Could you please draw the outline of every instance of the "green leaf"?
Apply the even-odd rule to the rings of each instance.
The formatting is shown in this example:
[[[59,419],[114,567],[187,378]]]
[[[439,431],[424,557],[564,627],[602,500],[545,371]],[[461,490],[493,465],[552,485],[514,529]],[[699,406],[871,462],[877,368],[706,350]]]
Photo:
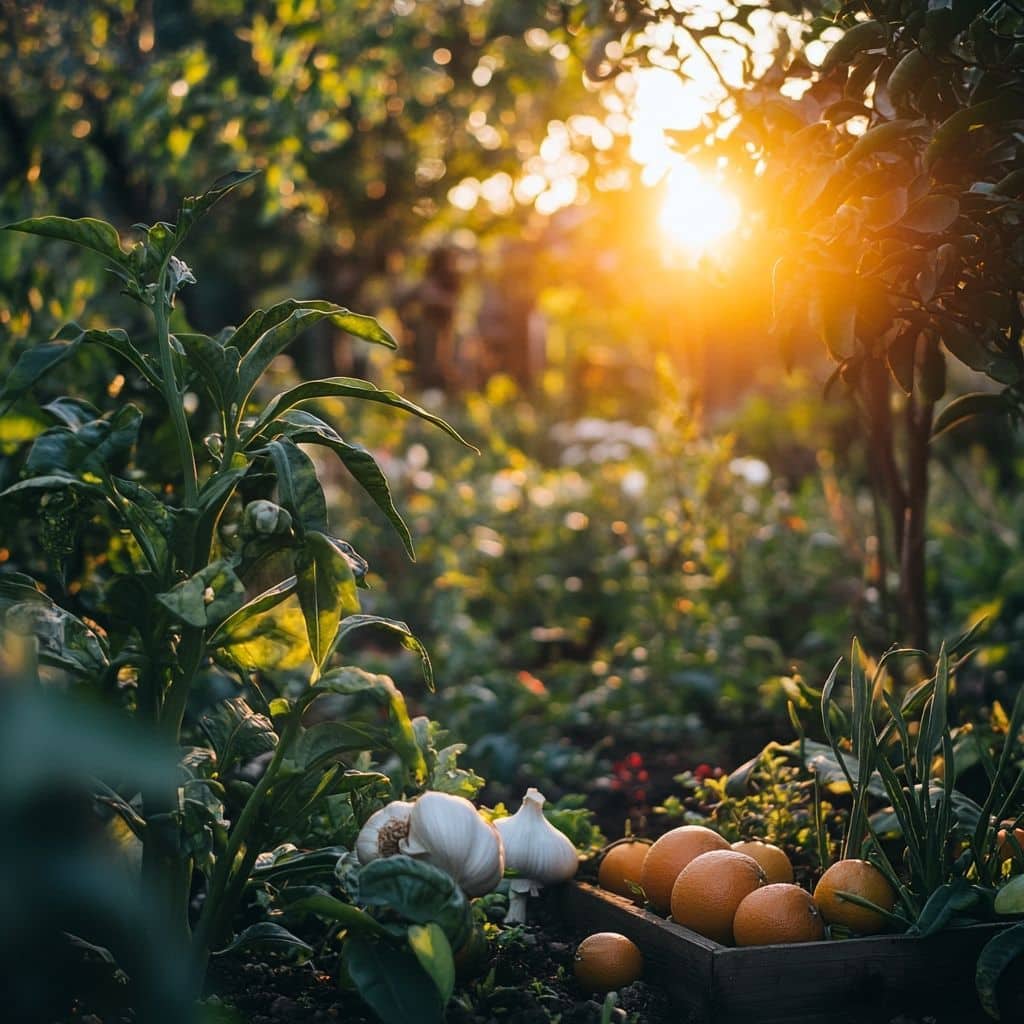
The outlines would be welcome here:
[[[910,931],[921,936],[932,935],[948,925],[955,915],[977,905],[980,898],[979,892],[962,876],[938,887],[929,897],[917,920]]]
[[[106,643],[96,631],[25,581],[30,578],[11,573],[15,578],[0,575],[0,633],[7,632],[19,635],[35,637],[38,643],[38,656],[41,663],[57,666],[82,677],[95,677],[105,670],[108,664],[108,651]]]
[[[382,907],[393,911],[412,923],[421,924],[435,923],[440,926],[453,948],[459,948],[472,931],[472,915],[469,902],[458,886],[448,874],[433,866],[401,854],[373,861],[362,869],[359,875],[359,901],[367,906]]]
[[[260,755],[275,750],[278,740],[277,735],[270,720],[253,710],[242,697],[221,700],[201,716],[199,724],[217,755],[217,770],[222,777],[231,771],[235,764],[247,762]]]
[[[178,584],[169,591],[157,595],[157,600],[180,621],[195,627],[215,627],[243,606],[246,590],[229,562],[219,559],[188,579]]]
[[[928,57],[919,49],[915,48],[906,53],[895,66],[889,76],[887,86],[891,101],[898,105],[911,98],[912,91],[931,75],[931,66]]]
[[[55,471],[67,473],[82,478],[89,474],[102,478],[110,472],[113,465],[126,457],[137,440],[143,414],[135,405],[126,404],[110,417],[91,421],[75,428],[53,427],[37,437],[31,448],[25,464],[26,473],[33,476],[48,475]]]
[[[992,1018],[1000,1019],[997,991],[999,980],[1011,963],[1024,954],[1024,924],[1019,924],[998,934],[988,941],[978,959],[975,977],[976,990],[983,1008]]]
[[[311,530],[305,536],[302,546],[295,559],[297,594],[305,619],[311,655],[317,669],[321,670],[334,649],[340,623],[346,617],[359,612],[359,602],[355,578],[349,561],[328,536]]]
[[[257,311],[228,340],[242,355],[234,397],[240,408],[244,405],[256,384],[273,360],[287,348],[304,331],[326,319],[333,325],[358,338],[391,348],[398,347],[390,335],[371,317],[356,313],[330,302],[290,300],[266,312]]]
[[[443,1004],[435,986],[410,950],[396,948],[383,942],[373,941],[354,934],[344,944],[342,960],[344,967],[360,996],[384,1024],[440,1024],[443,1017]]]
[[[340,755],[357,751],[382,749],[386,742],[386,733],[379,728],[355,722],[328,721],[319,723],[304,730],[297,741],[291,758],[302,772],[319,767],[326,761],[337,760]]]
[[[967,108],[958,110],[938,127],[924,153],[925,166],[930,167],[939,159],[957,148],[969,134],[988,125],[1004,121],[1021,119],[1024,108],[1024,96],[1008,87],[993,98]]]
[[[179,210],[176,233],[180,241],[192,226],[218,202],[230,192],[259,175],[260,170],[244,171],[235,170],[227,173],[216,179],[209,189],[197,196],[186,196],[182,199]]]
[[[226,642],[248,621],[272,609],[284,601],[295,592],[297,584],[296,576],[291,576],[266,590],[243,605],[221,622],[215,631],[208,640],[208,646],[212,648],[217,646],[222,642]]]
[[[853,287],[842,288],[838,287],[820,292],[812,297],[810,305],[810,315],[812,323],[833,359],[838,362],[853,354],[855,342],[855,329],[857,310]]]
[[[93,218],[71,219],[59,216],[45,216],[23,220],[6,225],[5,229],[68,241],[99,253],[119,266],[128,266],[129,256],[121,247],[117,231],[110,223]]]
[[[945,357],[939,346],[938,342],[932,337],[925,337],[918,369],[917,380],[919,391],[923,399],[928,402],[935,402],[942,397],[946,389],[946,366]]]
[[[225,347],[205,334],[178,334],[172,335],[184,350],[188,363],[224,417],[228,419],[231,404],[234,399],[234,382],[237,376],[240,358],[238,351],[232,347]]]
[[[848,164],[852,164],[909,137],[921,136],[927,129],[927,122],[920,120],[898,119],[877,125],[869,129],[857,140],[846,154],[843,160]]]
[[[1018,875],[1012,879],[997,892],[994,903],[996,913],[1004,915],[1013,915],[1024,914],[1024,875]]]
[[[978,415],[1005,415],[1010,409],[1003,393],[993,393],[979,392],[959,396],[944,407],[936,417],[933,427],[933,438],[937,437],[949,430]]]
[[[325,533],[328,527],[326,501],[312,460],[288,439],[270,441],[266,448],[276,469],[279,501],[292,515],[294,524],[300,536],[306,530]]]
[[[424,925],[410,925],[407,932],[409,944],[418,961],[434,982],[443,1003],[447,1003],[454,991],[455,979],[455,967],[451,946],[443,930],[434,921]]]
[[[336,377],[304,383],[274,397],[265,408],[249,434],[247,440],[256,437],[276,418],[289,409],[305,402],[326,398],[352,398],[384,404],[416,416],[440,428],[468,448],[476,451],[457,431],[444,420],[394,392],[379,389],[371,382],[354,378]]]
[[[377,935],[386,933],[379,923],[371,916],[358,908],[335,897],[322,887],[313,885],[290,885],[278,891],[276,902],[286,913],[299,914],[313,914],[336,923],[348,930]]]
[[[278,924],[270,922],[261,922],[250,926],[243,931],[226,947],[218,951],[214,955],[222,955],[244,951],[270,952],[284,957],[291,963],[304,963],[312,957],[314,951],[309,945]]]
[[[918,334],[917,326],[909,325],[902,330],[890,343],[887,350],[887,363],[893,377],[905,394],[910,395],[913,389],[915,358]]]
[[[849,63],[858,53],[879,50],[885,46],[887,36],[885,26],[875,20],[856,23],[838,40],[833,45],[826,54],[821,66],[822,73],[827,73],[840,66]]]
[[[368,628],[376,628],[397,636],[404,648],[420,657],[423,674],[428,687],[432,692],[435,688],[434,675],[428,652],[425,647],[412,632],[406,623],[373,615],[353,614],[345,618],[337,633],[337,644],[341,645],[346,638],[356,631]]]
[[[298,444],[314,444],[328,448],[336,454],[346,468],[384,514],[399,535],[410,559],[416,560],[411,536],[404,521],[394,505],[389,485],[383,473],[370,453],[360,445],[346,441],[327,423],[315,416],[302,410],[292,410],[283,414],[266,428],[265,433],[285,426],[291,440]]]
[[[959,216],[960,204],[958,200],[951,196],[933,194],[924,197],[910,207],[900,221],[900,225],[923,234],[932,234],[944,232],[953,225]]]

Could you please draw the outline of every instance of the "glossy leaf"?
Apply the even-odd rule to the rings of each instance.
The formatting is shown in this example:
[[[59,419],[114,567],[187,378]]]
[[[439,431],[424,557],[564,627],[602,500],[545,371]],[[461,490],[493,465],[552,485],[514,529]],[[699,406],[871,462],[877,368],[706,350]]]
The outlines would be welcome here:
[[[378,728],[353,721],[328,721],[316,724],[304,730],[297,741],[291,755],[299,770],[306,771],[330,760],[337,760],[340,755],[357,751],[382,749],[386,743],[386,733]]]
[[[952,196],[940,195],[928,195],[914,204],[908,209],[900,222],[902,226],[923,234],[931,234],[944,232],[953,225],[959,216],[960,202]]]
[[[1015,915],[1024,914],[1024,875],[1018,875],[997,891],[994,903],[996,913],[1004,915]]]
[[[958,111],[945,120],[935,132],[924,154],[925,164],[929,167],[966,140],[971,133],[988,125],[1012,119],[1020,119],[1023,97],[1011,88],[1002,91],[995,97]]]
[[[468,448],[472,448],[457,431],[444,420],[394,392],[379,389],[371,382],[354,378],[337,377],[303,383],[276,396],[267,404],[249,435],[250,439],[262,432],[269,423],[286,411],[308,401],[327,398],[353,398],[387,405],[416,416],[440,428]]]
[[[214,647],[234,635],[246,622],[276,607],[294,593],[297,585],[296,576],[291,576],[248,601],[222,621],[208,640],[209,646]]]
[[[342,963],[349,977],[361,997],[384,1024],[439,1024],[443,1017],[443,1004],[435,986],[410,950],[397,948],[385,942],[368,939],[360,935],[352,935],[344,944]]]
[[[1018,924],[1013,927],[1001,932],[988,941],[978,959],[975,977],[976,990],[983,1008],[994,1019],[1000,1019],[1000,1012],[997,991],[999,981],[1006,969],[1016,960],[1024,954],[1024,924]]]
[[[44,475],[58,471],[69,473],[81,478],[89,474],[99,478],[111,472],[116,463],[123,461],[137,440],[142,418],[141,410],[128,403],[110,417],[92,421],[75,428],[56,427],[46,431],[34,441],[25,464],[25,472],[31,475]]]
[[[195,627],[207,627],[216,626],[243,606],[245,595],[245,588],[228,561],[218,560],[188,579],[183,581],[167,592],[157,595],[157,600],[180,621]]]
[[[362,869],[359,876],[359,901],[369,906],[386,908],[393,911],[412,923],[421,924],[435,923],[439,925],[453,947],[457,949],[468,937],[472,928],[472,917],[469,902],[458,886],[447,873],[433,866],[404,855],[398,855],[373,861]]]
[[[67,241],[99,253],[116,264],[123,266],[128,266],[129,255],[121,248],[119,236],[115,228],[107,222],[93,218],[70,219],[62,216],[45,216],[23,220],[6,225],[6,229]]]
[[[305,618],[310,651],[314,664],[321,669],[333,650],[340,623],[346,617],[359,612],[359,603],[355,579],[350,562],[328,536],[311,530],[305,536],[302,547],[295,557],[295,566],[297,582],[296,592]]]
[[[933,429],[933,437],[937,437],[949,430],[978,415],[1005,415],[1009,407],[1003,394],[987,392],[976,392],[957,397],[942,409],[935,419]]]
[[[236,348],[223,346],[210,337],[200,334],[179,334],[173,335],[185,352],[189,365],[221,412],[227,417],[234,395],[234,384],[238,371],[240,357]]]
[[[261,754],[273,751],[277,744],[277,735],[270,720],[253,710],[242,697],[221,700],[201,716],[200,725],[217,755],[218,771],[222,777],[231,771],[235,764],[249,761]]]
[[[328,527],[326,501],[312,460],[287,438],[270,442],[266,447],[276,471],[279,501],[291,514],[298,532],[311,531],[326,533]]]
[[[250,926],[237,935],[229,945],[218,951],[215,955],[222,955],[244,951],[252,951],[278,954],[292,963],[300,964],[310,959],[314,953],[313,948],[280,925],[265,921]]]
[[[410,947],[420,964],[431,978],[437,988],[442,1001],[446,1004],[454,991],[455,979],[455,967],[451,946],[443,930],[434,921],[423,925],[410,925],[407,933]]]
[[[373,615],[353,614],[344,619],[337,634],[337,642],[339,646],[353,633],[367,628],[380,630],[396,636],[405,649],[419,656],[425,680],[429,689],[433,691],[435,687],[433,671],[428,652],[425,647],[412,632],[406,623],[400,621]]]

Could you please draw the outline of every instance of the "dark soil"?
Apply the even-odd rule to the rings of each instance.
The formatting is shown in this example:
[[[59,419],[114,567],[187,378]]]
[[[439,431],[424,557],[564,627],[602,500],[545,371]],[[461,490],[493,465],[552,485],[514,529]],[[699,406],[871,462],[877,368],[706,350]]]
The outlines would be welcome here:
[[[543,898],[531,901],[529,926],[507,932],[496,944],[493,958],[476,979],[460,984],[446,1014],[446,1024],[482,1024],[495,1021],[520,1024],[597,1024],[601,1020],[604,996],[585,993],[573,977],[573,953],[581,937],[556,916],[552,907]],[[223,1001],[238,1009],[248,1024],[268,1024],[342,1021],[346,1024],[379,1024],[354,993],[340,990],[335,975],[317,968],[237,959],[216,964],[209,989]],[[655,1023],[670,1020],[669,1006],[662,992],[639,981],[617,992],[611,1022]]]

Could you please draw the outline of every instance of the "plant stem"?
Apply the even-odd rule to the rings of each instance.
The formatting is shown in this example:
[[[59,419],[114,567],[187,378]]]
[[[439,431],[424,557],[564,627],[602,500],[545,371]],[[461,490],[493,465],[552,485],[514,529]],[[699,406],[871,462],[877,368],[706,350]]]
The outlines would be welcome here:
[[[196,465],[187,421],[174,367],[169,330],[169,317],[170,305],[165,296],[166,288],[166,269],[159,276],[153,309],[162,376],[162,390],[170,412],[177,440],[184,478],[184,506],[191,509],[197,506],[198,489]]]
[[[204,970],[212,943],[218,939],[217,928],[234,908],[227,897],[232,894],[236,900],[242,892],[234,884],[239,877],[247,876],[252,864],[252,851],[247,851],[237,871],[233,870],[261,810],[264,801],[275,780],[279,767],[299,728],[301,714],[296,710],[288,719],[272,759],[258,785],[246,802],[229,838],[225,851],[217,860],[209,885],[201,915],[194,934],[194,956],[197,970]]]

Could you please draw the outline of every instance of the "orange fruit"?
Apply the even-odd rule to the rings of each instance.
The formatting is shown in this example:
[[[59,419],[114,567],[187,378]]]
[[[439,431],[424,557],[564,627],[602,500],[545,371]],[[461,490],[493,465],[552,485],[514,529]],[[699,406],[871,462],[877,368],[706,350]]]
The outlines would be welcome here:
[[[887,920],[879,913],[849,901],[840,896],[838,892],[848,892],[859,896],[888,911],[895,906],[896,894],[886,877],[873,865],[866,861],[858,859],[839,860],[825,871],[814,890],[814,900],[825,920],[830,924],[840,924],[859,934],[873,934],[883,931]]]
[[[634,893],[629,884],[640,886],[644,861],[652,844],[636,840],[620,842],[611,846],[604,855],[600,863],[598,874],[598,884],[602,888],[622,896],[633,898]]]
[[[1012,859],[1016,865],[1024,864],[1024,828],[1013,828],[1013,837],[1016,841],[1017,846],[1011,841],[1008,828],[1004,827],[997,832],[997,851],[999,863]]]
[[[611,932],[601,932],[588,936],[578,945],[574,960],[574,973],[581,986],[590,991],[609,991],[623,987],[639,979],[643,970],[643,960],[640,950],[633,942],[623,935]]]
[[[756,860],[764,870],[767,884],[786,883],[792,883],[794,878],[792,865],[788,857],[783,850],[776,846],[759,840],[749,840],[732,843],[731,849],[746,854]]]
[[[673,885],[680,872],[697,856],[715,850],[728,850],[729,844],[724,838],[710,829],[696,825],[687,825],[673,829],[658,839],[648,850],[642,869],[641,884],[647,899],[658,912],[665,913],[669,910]]]
[[[736,911],[733,923],[734,938],[738,946],[763,945],[819,941],[825,938],[824,924],[821,915],[810,894],[798,886],[787,883],[774,883],[758,888],[741,901]]]
[[[673,886],[671,897],[672,918],[676,922],[720,943],[729,944],[733,939],[733,921],[738,907],[743,900],[762,885],[765,875],[761,865],[749,855],[729,849],[706,852],[695,858],[680,873]]]

